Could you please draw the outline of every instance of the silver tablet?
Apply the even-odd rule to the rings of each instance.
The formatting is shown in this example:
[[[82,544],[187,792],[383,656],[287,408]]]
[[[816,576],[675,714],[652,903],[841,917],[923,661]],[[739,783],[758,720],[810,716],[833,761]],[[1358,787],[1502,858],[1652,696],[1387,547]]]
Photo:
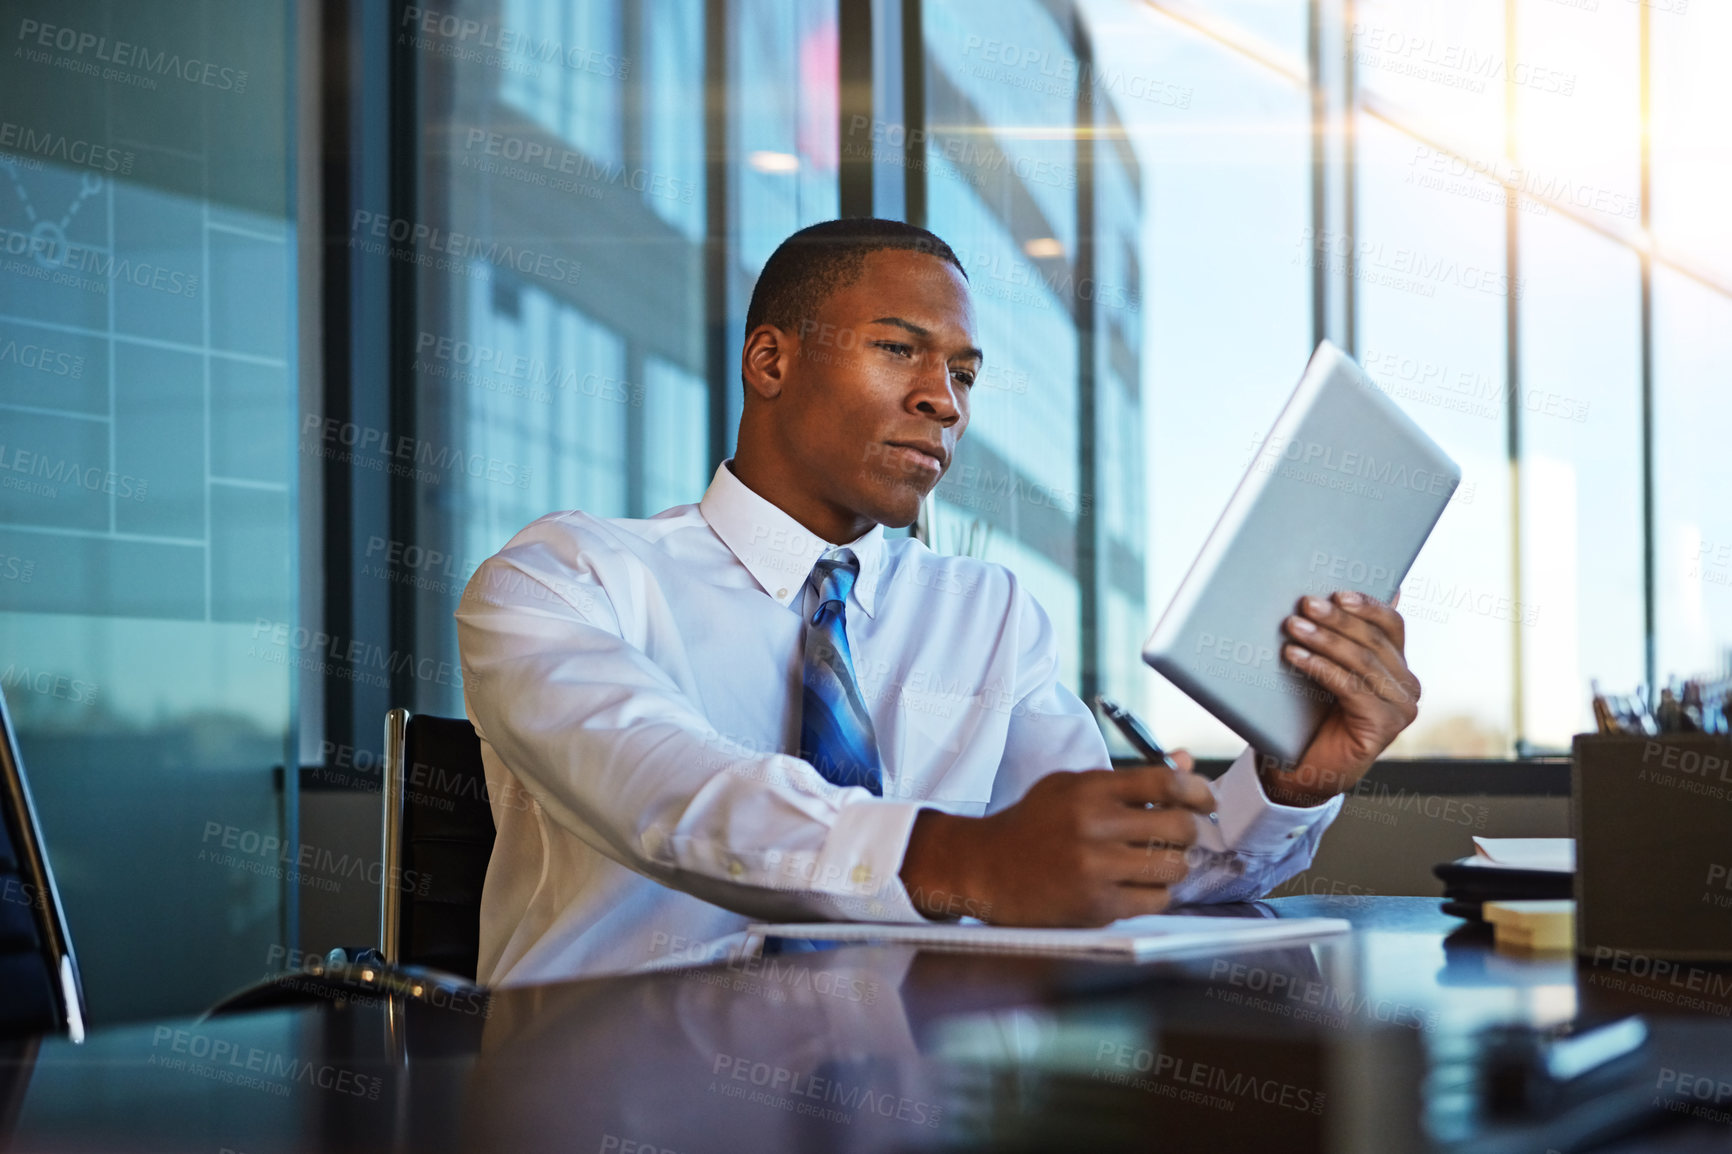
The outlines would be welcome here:
[[[1253,447],[1246,473],[1144,647],[1143,659],[1260,752],[1297,762],[1335,698],[1282,660],[1283,620],[1295,611],[1300,596],[1352,589],[1387,601],[1399,587],[1460,481],[1460,468],[1346,354],[1326,340],[1320,344],[1268,435]]]

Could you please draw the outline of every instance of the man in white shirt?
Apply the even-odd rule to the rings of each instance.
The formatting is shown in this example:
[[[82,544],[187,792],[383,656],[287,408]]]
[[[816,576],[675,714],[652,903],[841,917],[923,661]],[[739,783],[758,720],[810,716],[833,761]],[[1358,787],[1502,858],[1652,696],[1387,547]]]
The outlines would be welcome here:
[[[1093,714],[1058,681],[1057,639],[1046,613],[1006,567],[885,538],[884,526],[906,527],[947,468],[969,419],[971,387],[983,361],[965,274],[952,251],[931,233],[897,222],[847,219],[801,230],[771,255],[752,297],[742,358],[745,401],[735,458],[719,467],[702,501],[637,521],[558,512],[535,521],[476,571],[457,614],[468,714],[479,735],[498,835],[483,894],[479,979],[498,986],[712,959],[738,946],[749,920],[917,920],[968,914],[1011,925],[1092,925],[1189,901],[1249,900],[1306,866],[1345,793],[1416,714],[1419,687],[1403,658],[1403,623],[1393,607],[1343,594],[1299,603],[1282,657],[1337,694],[1338,703],[1297,767],[1245,753],[1212,785],[1180,765],[1114,772]]]

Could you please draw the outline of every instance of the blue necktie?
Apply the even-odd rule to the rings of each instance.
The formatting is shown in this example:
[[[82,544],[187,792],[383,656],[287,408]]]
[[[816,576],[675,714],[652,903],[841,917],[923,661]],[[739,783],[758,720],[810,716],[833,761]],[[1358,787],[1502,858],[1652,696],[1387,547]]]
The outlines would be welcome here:
[[[819,604],[805,632],[800,756],[814,765],[826,780],[841,786],[862,786],[875,795],[882,795],[881,771],[872,723],[856,680],[845,630],[845,604],[858,574],[858,563],[850,552],[844,552],[818,560],[808,581],[818,592]]]

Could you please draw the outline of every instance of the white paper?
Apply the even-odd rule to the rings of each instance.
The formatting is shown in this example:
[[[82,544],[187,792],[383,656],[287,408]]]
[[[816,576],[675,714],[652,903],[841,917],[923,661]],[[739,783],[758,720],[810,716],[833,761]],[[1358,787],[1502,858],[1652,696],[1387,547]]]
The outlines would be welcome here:
[[[1150,915],[1118,921],[1097,929],[1028,929],[976,924],[850,923],[756,924],[748,927],[748,933],[762,936],[846,942],[874,942],[1005,953],[1025,952],[1123,957],[1138,960],[1202,951],[1217,951],[1299,941],[1351,931],[1348,920],[1331,918],[1243,918],[1194,915]]]
[[[1575,868],[1575,843],[1573,838],[1486,838],[1477,836],[1473,838],[1478,855],[1495,864],[1513,868],[1573,872]]]

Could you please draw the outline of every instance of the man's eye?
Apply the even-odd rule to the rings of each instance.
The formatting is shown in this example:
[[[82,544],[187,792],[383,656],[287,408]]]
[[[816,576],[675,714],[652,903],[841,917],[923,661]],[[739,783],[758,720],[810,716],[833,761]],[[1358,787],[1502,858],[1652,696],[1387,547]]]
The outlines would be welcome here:
[[[875,342],[878,347],[885,349],[899,356],[907,357],[912,356],[913,350],[911,345],[902,343],[888,342]]]
[[[965,370],[957,370],[952,373],[953,377],[966,387],[972,388],[976,378],[973,372]]]

